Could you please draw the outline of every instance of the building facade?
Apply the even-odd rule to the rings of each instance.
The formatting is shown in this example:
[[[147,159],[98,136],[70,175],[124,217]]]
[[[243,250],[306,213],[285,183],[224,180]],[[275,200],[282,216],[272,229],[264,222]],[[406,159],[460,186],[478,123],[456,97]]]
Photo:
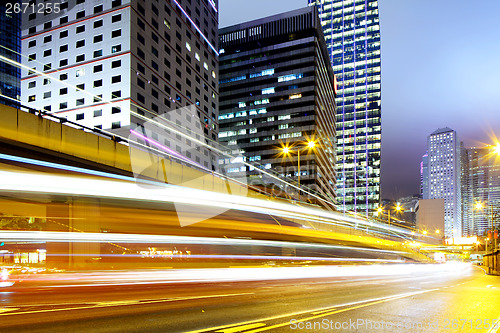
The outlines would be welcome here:
[[[461,145],[456,132],[449,128],[441,128],[429,135],[427,141],[427,166],[426,170],[427,174],[423,175],[422,179],[427,179],[427,184],[422,184],[424,196],[423,199],[444,199],[444,236],[447,238],[458,237],[462,237],[462,184],[461,180],[462,170]]]
[[[421,198],[426,199],[430,198],[429,197],[428,189],[429,191],[428,181],[428,174],[429,176],[428,169],[428,152],[427,152],[422,156],[422,160],[420,166],[420,179],[421,183],[420,190],[420,194]]]
[[[500,168],[499,157],[489,148],[468,148],[466,151],[466,157],[464,165],[465,193],[463,194],[464,202],[464,235],[471,236],[483,236],[487,231],[499,226],[498,214],[500,213]],[[478,202],[481,205],[477,206]]]
[[[296,182],[300,179],[300,185],[318,193],[328,201],[335,202],[335,106],[334,77],[316,8],[309,7],[229,27],[220,30],[220,128],[219,139],[236,153],[241,153],[247,162],[256,163],[256,167],[243,167],[230,170],[235,177],[242,174],[248,175],[250,184],[266,186],[274,185],[283,189],[284,184],[273,179],[268,179],[255,169],[261,168]],[[314,147],[309,149],[307,142],[314,142]],[[285,147],[289,148],[289,154],[282,153]]]
[[[0,3],[0,55],[13,61],[19,63],[21,59],[20,55],[21,49],[21,15],[13,10],[11,6],[7,6],[7,2]],[[20,79],[21,71],[17,66],[4,60],[0,60],[0,103],[15,107],[19,106],[20,92]],[[16,3],[16,1],[9,1],[10,4]]]
[[[186,158],[187,152],[183,147],[191,145],[189,140],[183,137],[176,143],[153,131],[147,134],[144,130],[145,125],[160,119],[175,124],[179,118],[187,118],[178,110],[189,106],[193,109],[196,120],[190,120],[191,125],[201,133],[197,139],[208,143],[217,141],[218,125],[218,1],[184,0],[153,1],[149,0],[62,0],[59,5],[59,10],[43,13],[27,13],[22,16],[22,63],[32,69],[22,71],[22,103],[37,109],[42,109],[92,128],[97,128],[128,137],[134,129],[142,133],[136,141],[154,140],[155,144]],[[189,158],[203,167],[211,170],[215,170],[217,156],[208,149],[194,150]],[[36,0],[36,7],[45,6],[47,1]]]
[[[416,208],[416,228],[419,233],[427,232],[427,235],[435,238],[436,239],[441,239],[443,236],[443,231],[446,227],[445,226],[445,199],[424,199],[418,201]],[[430,241],[427,238],[426,241]],[[450,237],[445,236],[446,238]]]
[[[370,213],[376,209],[380,201],[381,132],[381,69],[378,0],[355,0],[351,1],[335,0],[308,0],[309,5],[318,7],[333,70],[338,81],[337,107],[337,193],[339,209]]]

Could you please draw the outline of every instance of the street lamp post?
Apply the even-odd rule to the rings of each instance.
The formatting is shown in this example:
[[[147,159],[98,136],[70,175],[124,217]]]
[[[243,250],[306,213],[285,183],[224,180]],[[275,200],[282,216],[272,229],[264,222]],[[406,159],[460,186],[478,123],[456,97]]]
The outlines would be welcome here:
[[[488,222],[492,221],[491,222],[491,226],[489,225],[490,223],[488,223],[488,230],[490,230],[490,226],[491,230],[495,230],[499,227],[498,223],[495,221],[499,218],[494,216],[498,214],[499,213],[494,214],[493,210],[493,206],[492,204],[488,204],[488,211],[487,216]],[[492,243],[493,247],[492,252],[496,251],[497,246],[498,230],[496,234],[495,235],[493,231],[491,235],[493,239]],[[474,209],[482,211],[485,207],[483,202],[478,202],[474,205]],[[487,238],[485,244],[485,251],[487,251],[487,246],[489,239],[490,235],[490,232],[488,232]],[[495,206],[495,208],[500,209],[500,207]]]
[[[308,141],[305,148],[301,148],[299,146],[295,151],[297,152],[298,168],[298,178],[299,196],[300,194],[300,178],[301,174],[300,169],[300,153],[302,149],[309,149],[307,150],[313,149],[316,147],[316,143],[313,141]],[[285,146],[283,147],[282,148],[282,153],[285,157],[291,154],[294,150],[291,149],[291,147]]]
[[[400,213],[402,211],[402,207],[399,202],[398,204],[397,202],[396,208],[395,206],[396,213]],[[389,208],[387,210],[388,222],[389,226],[391,223],[391,209]],[[383,207],[378,207],[377,210],[378,214],[382,215],[384,211]]]

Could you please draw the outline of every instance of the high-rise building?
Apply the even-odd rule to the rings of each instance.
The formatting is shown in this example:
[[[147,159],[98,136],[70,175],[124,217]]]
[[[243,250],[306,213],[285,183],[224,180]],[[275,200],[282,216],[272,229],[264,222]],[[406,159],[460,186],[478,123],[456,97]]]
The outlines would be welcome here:
[[[429,190],[428,181],[428,152],[426,152],[422,157],[422,161],[420,166],[421,182],[420,191],[420,195],[422,199],[429,199],[429,195],[428,190]]]
[[[37,109],[42,109],[92,128],[99,128],[128,137],[131,129],[144,128],[144,124],[160,117],[168,122],[184,116],[174,112],[188,105],[196,110],[193,115],[198,123],[191,125],[199,129],[206,142],[217,142],[218,129],[218,1],[183,0],[155,1],[107,0],[62,0],[54,10],[23,14],[22,41],[23,64],[32,69],[22,71],[22,102]],[[217,164],[217,157],[206,151],[195,149],[192,158],[204,167],[213,170]],[[45,7],[49,2],[37,0],[35,8]],[[169,148],[178,153],[185,153],[175,144]],[[168,146],[172,142],[160,139],[162,145]],[[153,139],[158,141],[159,133],[152,133]]]
[[[443,128],[437,130],[428,136],[427,148],[427,154],[423,156],[427,158],[427,174],[423,175],[422,179],[427,179],[427,184],[423,184],[424,199],[444,199],[444,234],[446,238],[457,237],[462,237],[462,209],[461,186],[461,144],[456,132],[449,128]]]
[[[339,209],[360,211],[368,213],[376,209],[380,201],[381,132],[381,77],[380,32],[378,6],[378,0],[308,0],[309,5],[318,7],[333,69],[338,81],[337,108],[337,193]]]
[[[0,4],[0,56],[1,56],[18,63],[20,62],[21,42],[21,15],[14,10],[12,5],[18,1],[5,1]],[[0,103],[15,107],[19,105],[20,91],[20,77],[21,73],[18,67],[4,59],[0,59]]]
[[[237,153],[241,153],[248,162],[260,164],[255,168],[261,168],[296,181],[300,180],[300,185],[316,191],[328,201],[335,201],[335,103],[334,78],[316,7],[301,9],[220,29],[220,127],[219,140]],[[250,184],[285,186],[280,182],[264,177],[251,166],[230,170],[233,176],[248,175]],[[288,146],[291,156],[285,156],[281,150]],[[314,148],[308,149],[307,142],[314,142]]]
[[[464,234],[470,236],[476,235],[480,236],[500,223],[497,219],[497,214],[500,213],[500,164],[496,155],[490,148],[468,148],[466,151],[466,161],[464,164],[464,172],[466,183],[464,197]]]

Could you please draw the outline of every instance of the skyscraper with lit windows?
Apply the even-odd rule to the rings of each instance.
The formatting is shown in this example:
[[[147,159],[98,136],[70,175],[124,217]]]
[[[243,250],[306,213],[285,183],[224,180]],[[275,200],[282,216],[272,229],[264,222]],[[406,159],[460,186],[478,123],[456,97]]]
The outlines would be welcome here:
[[[21,42],[21,15],[7,6],[7,1],[0,4],[0,55],[16,62],[20,62]],[[0,103],[15,107],[19,106],[20,90],[20,69],[11,63],[5,60],[0,60]],[[10,1],[11,4],[16,1]]]
[[[463,229],[464,236],[483,235],[489,230],[492,230],[500,224],[500,157],[490,148],[469,148],[464,150],[465,154],[463,171],[465,183],[463,187],[464,191],[463,195],[464,217]]]
[[[273,184],[286,192],[283,183],[263,176],[256,168],[273,171],[281,178],[298,182],[302,189],[314,192],[328,202],[335,202],[335,106],[334,77],[316,8],[304,8],[224,28],[219,31],[221,52],[220,61],[220,142],[225,144],[236,153],[241,153],[246,161],[257,164],[255,168],[246,167],[229,170],[230,175],[238,177],[247,176],[251,184],[270,188]],[[290,155],[283,154],[284,147],[290,147]],[[321,201],[317,203],[330,208],[334,206]],[[314,148],[308,149],[306,143],[314,142]]]
[[[462,197],[461,184],[462,162],[461,154],[462,148],[456,132],[449,128],[443,128],[437,130],[428,136],[428,154],[423,156],[427,158],[427,168],[424,168],[426,174],[422,175],[422,179],[427,179],[427,182],[422,184],[424,196],[423,199],[444,199],[445,211],[444,232],[445,238],[458,237],[462,237]]]
[[[381,134],[381,79],[380,34],[378,0],[308,0],[309,5],[318,7],[324,33],[334,72],[338,81],[337,106],[337,192],[338,206],[340,210],[353,210],[368,213],[378,206],[380,198]]]

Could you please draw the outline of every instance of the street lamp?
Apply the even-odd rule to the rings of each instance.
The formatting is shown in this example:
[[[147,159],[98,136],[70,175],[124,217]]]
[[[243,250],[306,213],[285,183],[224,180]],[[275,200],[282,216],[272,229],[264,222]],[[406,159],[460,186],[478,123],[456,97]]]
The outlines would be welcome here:
[[[500,143],[497,143],[496,145],[492,147],[493,150],[495,154],[500,155]]]
[[[384,207],[379,206],[377,209],[377,216],[379,215],[383,216],[384,209],[382,208]],[[390,209],[389,209],[387,214],[388,216],[388,223],[390,226]]]
[[[498,211],[494,213],[493,209],[494,205],[490,204],[487,204],[488,208],[487,218],[488,226],[488,230],[496,230],[496,228],[498,228],[498,224],[494,222],[499,219],[498,215],[499,215]],[[489,240],[489,236],[491,233],[491,236],[494,240],[492,245],[494,245],[493,251],[495,251],[497,247],[497,245],[498,231],[494,232],[488,231],[488,237],[486,243],[486,252],[487,250],[487,244]],[[485,208],[486,208],[484,203],[479,201],[478,200],[474,206],[475,209],[481,211]],[[500,209],[499,207],[495,206],[496,210]],[[490,222],[491,220],[491,224],[490,226]]]
[[[316,147],[316,143],[313,141],[308,141],[305,146],[305,148],[296,147],[298,148],[294,150],[291,148],[293,147],[285,146],[281,148],[282,153],[285,157],[289,156],[294,152],[298,153],[297,154],[298,166],[298,182],[299,192],[300,190],[300,173],[301,175],[300,168],[300,154],[301,150],[307,149],[308,150],[314,149]]]
[[[391,210],[390,206],[387,210],[388,222],[389,226],[391,223]],[[399,202],[394,209],[397,212],[395,213],[400,213],[403,209]],[[381,217],[384,211],[384,208],[380,206],[377,209],[377,217],[380,213]]]

